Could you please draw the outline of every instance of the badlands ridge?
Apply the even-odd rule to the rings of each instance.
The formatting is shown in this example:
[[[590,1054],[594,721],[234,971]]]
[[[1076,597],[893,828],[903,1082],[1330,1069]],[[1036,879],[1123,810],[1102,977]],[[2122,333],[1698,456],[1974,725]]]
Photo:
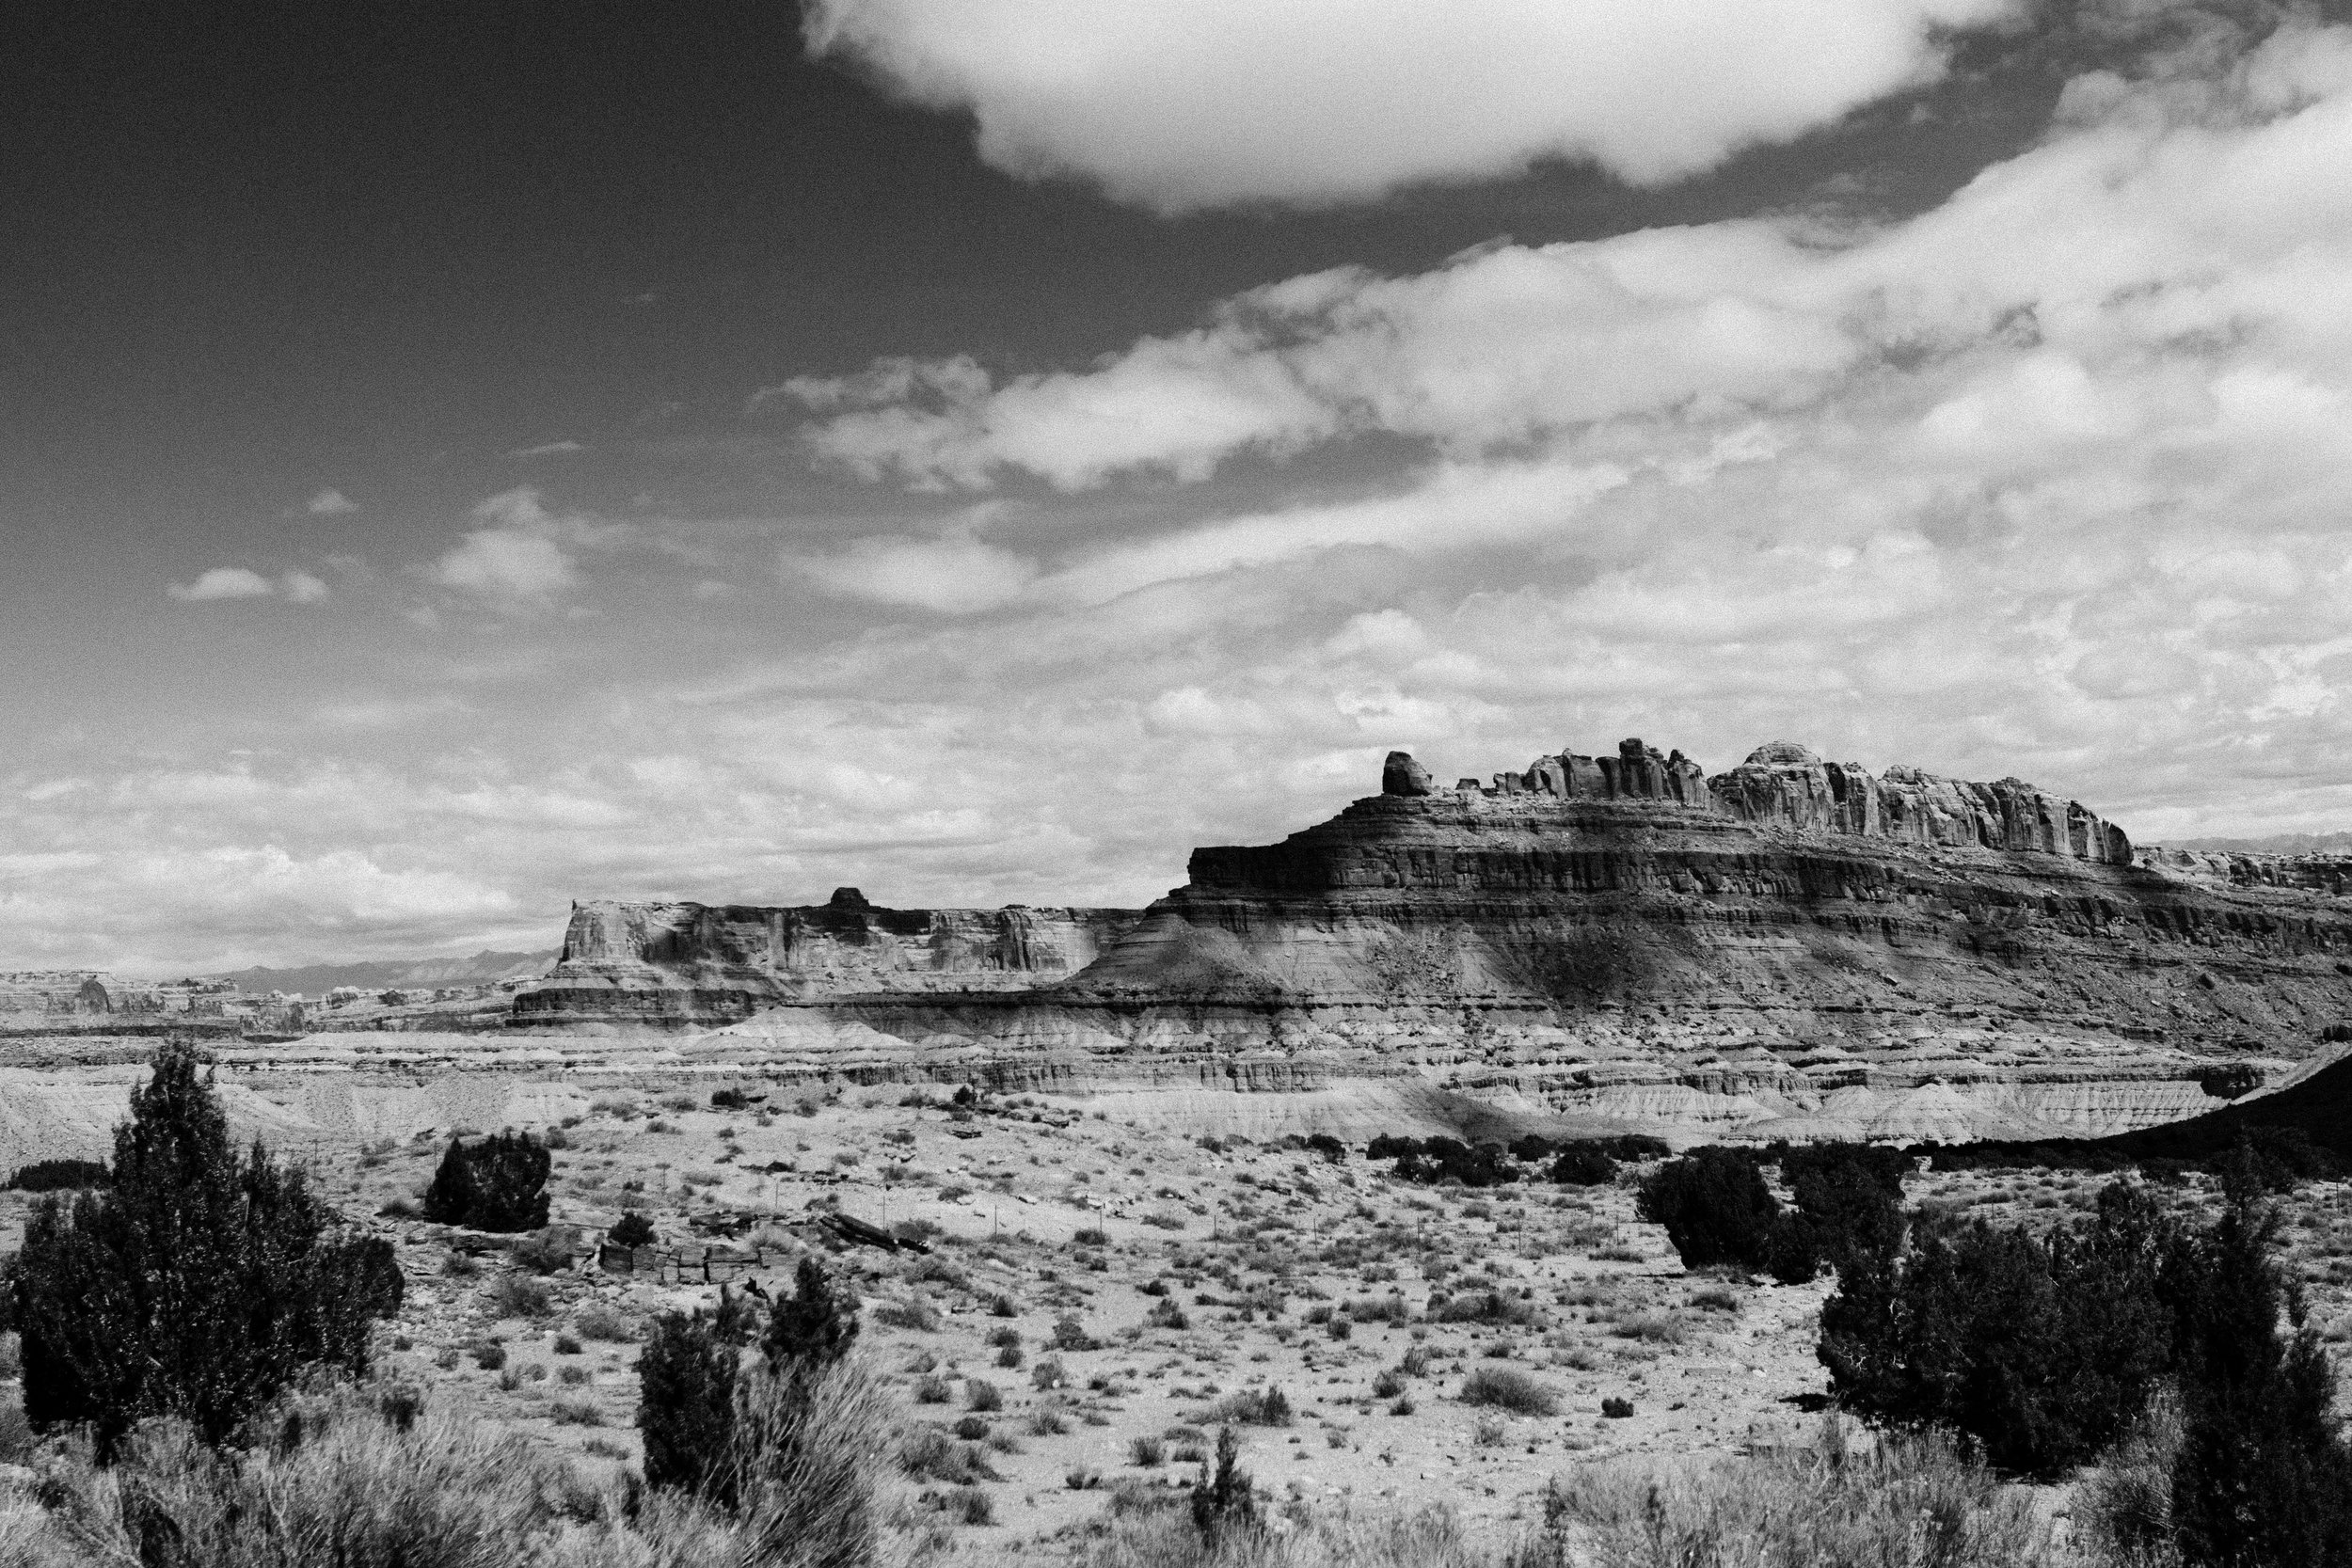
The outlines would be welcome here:
[[[1146,909],[891,910],[845,889],[812,908],[593,902],[575,907],[559,963],[536,982],[321,1016],[299,1039],[221,1041],[222,1059],[255,1071],[351,1069],[310,1082],[286,1114],[374,1136],[449,1123],[450,1071],[499,1068],[465,1092],[474,1125],[527,1125],[592,1092],[598,1072],[736,1073],[869,1083],[983,1081],[1004,1089],[1099,1096],[1129,1114],[1222,1131],[1660,1130],[1678,1138],[2093,1136],[2185,1117],[2312,1068],[2352,1020],[2352,913],[2344,859],[2143,852],[2091,810],[2012,778],[1981,784],[1892,767],[1881,776],[1777,742],[1712,778],[1688,758],[1628,740],[1612,755],[1548,754],[1521,770],[1442,786],[1410,755],[1391,753],[1378,793],[1276,845],[1196,849],[1186,882]]]

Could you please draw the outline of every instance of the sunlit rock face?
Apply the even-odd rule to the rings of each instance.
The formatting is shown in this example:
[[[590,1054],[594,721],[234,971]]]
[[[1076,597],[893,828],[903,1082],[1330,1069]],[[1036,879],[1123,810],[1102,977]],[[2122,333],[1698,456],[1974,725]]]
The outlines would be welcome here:
[[[694,903],[590,903],[575,905],[560,962],[544,981],[516,994],[516,1022],[645,1022],[678,1025],[729,1022],[769,1005],[879,991],[1026,990],[1077,973],[1139,916],[1135,911],[1076,909],[897,910],[873,907],[855,888],[843,888],[825,905],[799,907],[712,906]]]
[[[1184,885],[1144,911],[886,911],[847,894],[813,910],[589,904],[576,911],[564,964],[516,1006],[516,1023],[596,1020],[699,1029],[679,1050],[792,1074],[980,1080],[1009,1087],[1329,1096],[1411,1084],[1493,1113],[1740,1138],[2049,1136],[2106,1133],[2179,1117],[2281,1077],[2352,1013],[2352,910],[2328,877],[2154,856],[2137,863],[2125,834],[2087,807],[2014,779],[1978,784],[1896,767],[1880,776],[1779,741],[1712,778],[1689,757],[1629,739],[1596,756],[1563,750],[1522,769],[1447,785],[1402,752],[1383,764],[1380,792],[1276,845],[1197,849]]]

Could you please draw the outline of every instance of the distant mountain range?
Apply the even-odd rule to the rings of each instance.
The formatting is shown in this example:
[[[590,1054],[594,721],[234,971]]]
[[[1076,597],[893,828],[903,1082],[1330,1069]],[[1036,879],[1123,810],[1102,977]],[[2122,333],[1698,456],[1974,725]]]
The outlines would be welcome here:
[[[2352,832],[2341,831],[2324,833],[2294,833],[2257,838],[2213,837],[2169,841],[2163,847],[2204,852],[2292,855],[2321,854],[2352,856]]]
[[[503,979],[537,976],[554,964],[561,954],[553,949],[535,953],[484,951],[469,957],[315,964],[283,968],[258,967],[214,976],[234,982],[240,990],[253,994],[277,990],[315,996],[343,986],[371,990],[481,985]]]

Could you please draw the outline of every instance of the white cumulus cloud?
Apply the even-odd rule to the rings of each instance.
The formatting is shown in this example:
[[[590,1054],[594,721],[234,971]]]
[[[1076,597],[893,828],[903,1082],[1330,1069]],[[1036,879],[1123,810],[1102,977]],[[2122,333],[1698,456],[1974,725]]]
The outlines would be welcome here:
[[[221,567],[208,569],[188,584],[167,583],[167,595],[179,602],[195,603],[280,596],[295,604],[313,604],[329,596],[329,586],[316,576],[300,570],[290,570],[274,579],[246,567]]]
[[[973,113],[984,159],[1017,175],[1084,177],[1120,198],[1169,212],[1259,200],[1315,204],[1368,199],[1411,182],[1472,181],[1513,175],[1542,157],[1588,159],[1630,182],[1658,183],[1704,170],[1747,144],[1788,139],[1940,71],[1945,30],[1994,24],[2021,8],[2010,0],[1687,0],[1673,6],[1629,6],[1609,0],[1485,0],[1470,6],[1410,0],[1194,0],[1174,4],[1102,5],[1098,0],[813,0],[805,28],[816,51],[862,62],[918,103]]]
[[[189,584],[168,584],[167,592],[171,598],[183,602],[201,602],[269,596],[274,591],[269,579],[247,568],[224,566],[208,569]]]

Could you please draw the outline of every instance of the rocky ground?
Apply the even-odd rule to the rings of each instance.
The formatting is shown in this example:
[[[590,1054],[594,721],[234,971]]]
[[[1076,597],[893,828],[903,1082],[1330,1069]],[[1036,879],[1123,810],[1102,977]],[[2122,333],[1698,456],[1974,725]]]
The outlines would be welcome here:
[[[560,1129],[553,1217],[594,1235],[632,1206],[671,1243],[727,1230],[766,1290],[788,1292],[797,1259],[814,1254],[850,1280],[865,1305],[861,1352],[901,1392],[917,1486],[968,1551],[1074,1549],[1120,1488],[1188,1484],[1220,1423],[1238,1426],[1248,1468],[1275,1495],[1362,1508],[1454,1507],[1476,1540],[1500,1545],[1534,1518],[1548,1476],[1612,1454],[1671,1460],[1784,1443],[1805,1432],[1825,1381],[1812,1351],[1824,1284],[1796,1288],[1684,1273],[1657,1228],[1635,1221],[1631,1186],[1414,1187],[1351,1154],[1335,1162],[1290,1139],[1263,1143],[1157,1132],[1087,1100],[1028,1095],[965,1109],[903,1087],[793,1095],[746,1081],[768,1100],[740,1110],[711,1107],[712,1082],[648,1079],[599,1092]],[[542,1274],[475,1238],[394,1213],[375,1221],[399,1239],[408,1304],[385,1333],[384,1372],[514,1426],[595,1467],[634,1462],[635,1340],[654,1313],[712,1302],[718,1287],[606,1273],[589,1257]],[[2291,1201],[2288,1236],[2328,1336],[2352,1340],[2352,1189],[2320,1184]],[[352,1214],[373,1214],[421,1191],[447,1139],[440,1132],[308,1152],[319,1178]],[[1910,1196],[2000,1217],[2061,1218],[2092,1203],[2101,1181],[2068,1175],[1929,1173]],[[833,1211],[926,1239],[928,1254],[846,1244],[817,1221]],[[12,1247],[31,1199],[0,1194],[0,1247]]]

